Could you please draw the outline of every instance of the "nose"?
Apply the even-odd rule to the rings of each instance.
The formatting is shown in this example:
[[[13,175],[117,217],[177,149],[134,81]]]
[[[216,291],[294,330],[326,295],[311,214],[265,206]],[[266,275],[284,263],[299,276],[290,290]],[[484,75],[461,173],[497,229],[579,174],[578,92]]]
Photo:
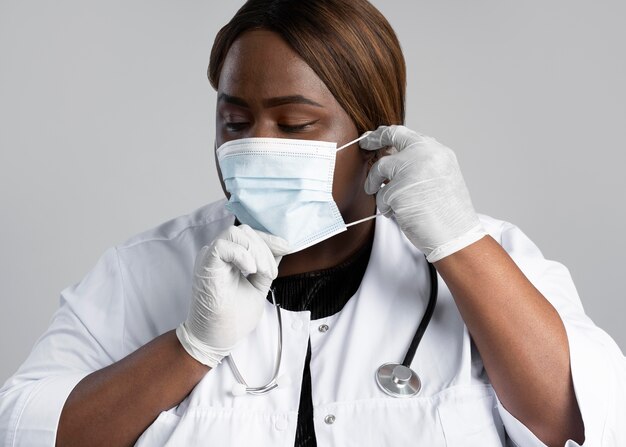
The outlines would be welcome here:
[[[281,138],[280,130],[276,124],[276,123],[269,120],[256,120],[247,133],[246,137],[253,138]]]
[[[266,119],[255,117],[245,128],[237,132],[236,136],[225,132],[217,134],[216,141],[216,149],[226,142],[236,139],[251,138],[284,138],[277,123],[268,118]]]

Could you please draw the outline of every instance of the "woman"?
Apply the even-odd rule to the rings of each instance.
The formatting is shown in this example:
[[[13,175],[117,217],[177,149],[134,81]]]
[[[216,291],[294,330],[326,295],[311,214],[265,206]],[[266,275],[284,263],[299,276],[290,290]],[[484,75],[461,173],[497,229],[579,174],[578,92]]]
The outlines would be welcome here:
[[[228,199],[216,202],[137,236],[106,252],[84,281],[63,291],[61,308],[23,366],[1,389],[0,434],[5,445],[298,445],[512,445],[624,445],[626,433],[617,423],[626,416],[625,361],[615,343],[586,317],[566,267],[544,259],[535,245],[514,225],[475,213],[453,152],[435,140],[404,128],[405,63],[397,40],[385,18],[365,0],[323,0],[311,1],[249,0],[217,36],[211,56],[208,77],[218,93],[215,146],[220,178]],[[411,398],[398,399],[384,393],[375,380],[376,369],[384,362],[400,362],[428,305],[428,262],[439,272],[437,305],[411,366],[422,377],[421,391]],[[273,300],[280,304],[283,335],[278,387],[263,395],[249,394],[234,373],[229,358],[249,385],[264,384],[275,372],[277,326]]]

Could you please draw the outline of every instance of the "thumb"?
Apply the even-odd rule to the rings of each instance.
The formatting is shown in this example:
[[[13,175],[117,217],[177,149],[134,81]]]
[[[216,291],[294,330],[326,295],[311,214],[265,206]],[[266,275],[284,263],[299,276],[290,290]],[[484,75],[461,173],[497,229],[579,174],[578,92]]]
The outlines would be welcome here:
[[[256,232],[267,245],[274,256],[274,257],[279,256],[281,259],[283,255],[288,254],[290,249],[289,243],[284,239],[280,237],[271,234],[256,230]],[[277,263],[279,262],[277,259]]]
[[[424,143],[429,138],[402,125],[392,125],[390,126],[381,126],[375,131],[371,133],[359,143],[363,149],[374,150],[390,146],[396,148],[399,152],[412,145],[419,143]]]
[[[384,135],[388,132],[389,126],[383,126],[378,127],[375,131],[367,132],[363,135],[367,135],[359,141],[359,144],[362,149],[371,150],[378,150],[384,147],[389,146],[389,144],[384,142],[390,139]]]

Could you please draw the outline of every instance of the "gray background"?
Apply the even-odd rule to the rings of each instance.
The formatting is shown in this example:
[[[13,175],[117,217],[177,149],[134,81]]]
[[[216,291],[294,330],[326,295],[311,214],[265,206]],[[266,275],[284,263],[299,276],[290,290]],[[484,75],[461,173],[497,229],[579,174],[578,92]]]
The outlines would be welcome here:
[[[62,289],[80,280],[107,248],[168,219],[186,213],[221,196],[212,157],[215,95],[205,76],[212,39],[242,2],[205,2],[149,0],[92,2],[83,0],[39,1],[0,0],[0,302],[0,383],[13,373],[50,321]],[[568,265],[589,316],[626,348],[625,310],[623,286],[626,246],[625,179],[626,119],[626,5],[617,1],[423,1],[375,0],[400,36],[408,66],[408,126],[434,137],[456,151],[477,211],[518,224],[548,257]]]

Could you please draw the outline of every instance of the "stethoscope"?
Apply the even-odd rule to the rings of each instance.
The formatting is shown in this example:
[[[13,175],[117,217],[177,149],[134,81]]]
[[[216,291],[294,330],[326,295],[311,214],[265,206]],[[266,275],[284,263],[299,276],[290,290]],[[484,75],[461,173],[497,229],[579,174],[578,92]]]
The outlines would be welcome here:
[[[431,263],[427,262],[431,287],[428,303],[424,314],[403,360],[400,364],[391,362],[381,365],[376,372],[375,377],[376,382],[382,391],[392,397],[410,397],[418,394],[422,386],[421,381],[417,373],[409,368],[415,356],[416,351],[432,317],[436,305],[438,290],[438,281],[436,269]],[[278,324],[278,333],[277,354],[272,379],[265,385],[254,387],[249,386],[243,378],[235,363],[232,354],[226,358],[237,382],[232,391],[233,395],[238,396],[246,394],[257,395],[265,394],[276,388],[285,386],[289,384],[285,376],[278,376],[281,364],[282,356],[283,329],[280,308],[275,299],[274,290],[270,288],[273,304],[276,309]]]

